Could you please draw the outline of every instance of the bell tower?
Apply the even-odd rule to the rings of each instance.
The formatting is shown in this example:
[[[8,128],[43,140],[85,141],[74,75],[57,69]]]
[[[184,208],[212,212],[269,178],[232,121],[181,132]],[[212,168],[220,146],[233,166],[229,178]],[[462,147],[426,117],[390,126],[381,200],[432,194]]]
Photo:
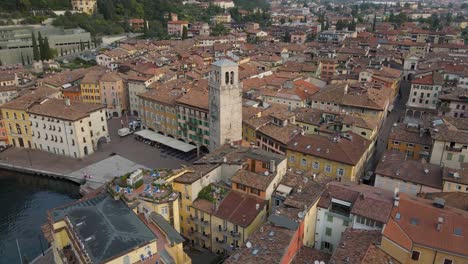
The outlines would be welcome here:
[[[209,100],[210,122],[210,152],[225,144],[242,140],[242,91],[238,73],[238,65],[230,60],[223,59],[215,62],[212,66],[209,82]]]

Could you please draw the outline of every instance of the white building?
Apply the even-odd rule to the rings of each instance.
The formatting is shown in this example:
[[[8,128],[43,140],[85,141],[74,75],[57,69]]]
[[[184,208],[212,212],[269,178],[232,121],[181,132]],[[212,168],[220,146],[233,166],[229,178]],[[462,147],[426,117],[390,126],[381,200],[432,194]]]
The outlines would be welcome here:
[[[436,110],[437,106],[439,94],[441,93],[442,87],[444,81],[442,75],[435,73],[423,76],[416,76],[411,82],[411,90],[407,105],[408,108],[413,108],[425,110]]]
[[[212,64],[212,69],[209,81],[209,88],[210,138],[210,150],[214,150],[227,143],[234,142],[242,140],[242,86],[239,82],[238,65],[230,60],[223,59]]]
[[[130,107],[130,111],[131,115],[137,116],[141,116],[140,109],[140,100],[138,96],[140,94],[142,94],[148,91],[149,91],[149,86],[153,81],[153,77],[133,76],[129,76],[128,83],[129,99]]]
[[[374,186],[391,191],[392,191],[398,188],[399,192],[415,195],[423,193],[441,192],[443,188],[442,183],[442,169],[439,165],[429,164],[425,161],[415,160],[406,160],[406,154],[399,152],[387,151],[377,166],[375,173],[376,174]]]
[[[389,191],[363,184],[358,185],[338,182],[332,182],[319,200],[317,214],[316,227],[315,248],[321,250],[332,252],[339,244],[342,232],[347,228],[370,230],[382,230],[390,215],[393,205],[393,194]]]
[[[34,105],[28,112],[30,116],[34,148],[56,154],[77,158],[82,158],[95,152],[100,144],[106,142],[110,141],[107,124],[105,107],[101,105],[78,102],[70,102],[69,100],[51,99],[47,99],[38,104]]]
[[[235,6],[234,1],[230,0],[214,0],[212,4],[216,6],[218,6],[224,9],[234,8]]]
[[[16,86],[0,86],[0,105],[2,105],[2,104],[12,100],[19,96],[18,91]]]

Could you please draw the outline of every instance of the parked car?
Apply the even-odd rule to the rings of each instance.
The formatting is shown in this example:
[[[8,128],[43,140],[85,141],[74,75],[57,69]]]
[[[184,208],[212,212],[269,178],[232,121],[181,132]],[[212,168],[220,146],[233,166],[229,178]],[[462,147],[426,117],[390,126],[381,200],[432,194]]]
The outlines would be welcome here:
[[[128,135],[133,134],[133,130],[131,130],[128,128],[122,128],[118,130],[118,134],[120,137],[124,137]]]

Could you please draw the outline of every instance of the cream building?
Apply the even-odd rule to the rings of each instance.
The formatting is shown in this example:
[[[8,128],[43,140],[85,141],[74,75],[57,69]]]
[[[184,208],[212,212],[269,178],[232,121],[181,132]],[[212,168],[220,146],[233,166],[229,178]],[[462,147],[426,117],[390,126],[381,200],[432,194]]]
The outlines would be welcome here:
[[[73,10],[85,13],[90,14],[94,13],[97,9],[97,1],[95,0],[72,0],[71,2]]]
[[[31,123],[32,133],[32,140],[34,148],[60,155],[76,158],[82,158],[93,153],[97,150],[99,144],[110,141],[104,107],[101,105],[76,102],[72,102],[71,104],[69,100],[47,99],[35,105],[28,111]]]

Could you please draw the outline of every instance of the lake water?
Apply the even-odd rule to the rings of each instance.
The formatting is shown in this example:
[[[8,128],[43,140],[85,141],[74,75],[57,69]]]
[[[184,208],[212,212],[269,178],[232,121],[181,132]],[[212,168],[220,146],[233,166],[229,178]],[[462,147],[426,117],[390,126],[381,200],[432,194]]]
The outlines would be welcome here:
[[[24,262],[30,261],[42,253],[41,246],[45,250],[48,246],[47,242],[44,237],[41,230],[41,225],[46,222],[47,210],[53,208],[66,204],[79,199],[79,186],[74,183],[43,177],[19,174],[0,170],[0,264],[20,263],[20,259],[18,251],[17,239]]]

